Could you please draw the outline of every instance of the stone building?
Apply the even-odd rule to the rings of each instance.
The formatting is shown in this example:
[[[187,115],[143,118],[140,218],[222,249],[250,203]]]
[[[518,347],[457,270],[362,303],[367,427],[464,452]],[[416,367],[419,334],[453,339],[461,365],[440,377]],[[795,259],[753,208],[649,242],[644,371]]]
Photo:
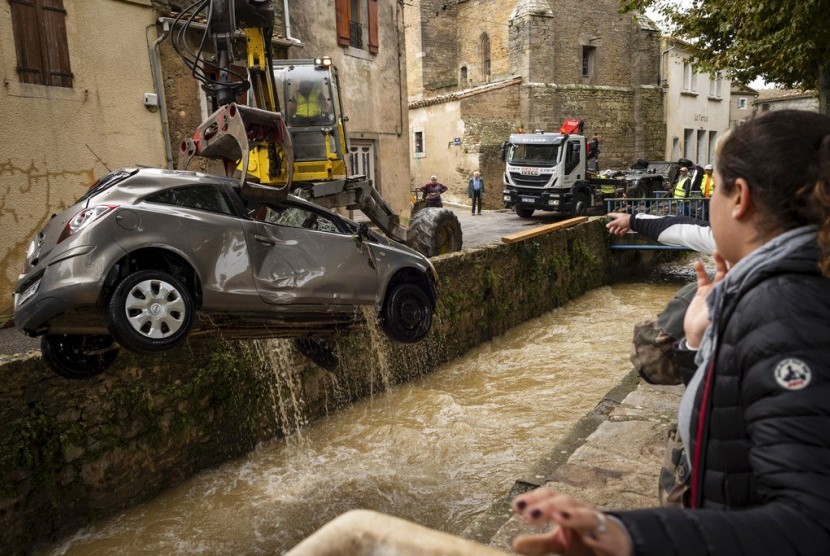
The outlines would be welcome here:
[[[795,89],[763,89],[758,92],[757,98],[752,102],[752,109],[753,113],[759,113],[774,110],[795,109],[799,110],[818,111],[819,104],[818,100],[818,96],[815,91],[806,91]]]
[[[0,326],[11,317],[11,294],[30,239],[41,229],[50,216],[74,202],[95,179],[119,167],[142,165],[175,168],[179,142],[190,136],[208,112],[203,91],[164,36],[172,27],[176,10],[193,3],[189,0],[14,0],[0,3],[0,69],[4,81],[0,96],[6,115],[6,138],[0,151],[0,207],[0,225],[4,231],[0,240]],[[342,102],[349,119],[346,129],[351,142],[351,173],[367,173],[396,212],[407,212],[409,184],[406,81],[402,8],[399,3],[375,0],[275,0],[276,16],[274,50],[275,58],[312,58],[328,54],[338,67],[342,82]],[[190,168],[219,171],[218,164],[196,163]],[[244,57],[244,40],[240,38],[237,48]]]
[[[754,101],[758,96],[758,91],[746,85],[733,82],[731,88],[731,95],[729,123],[730,128],[743,124],[752,114],[752,105]]]
[[[730,127],[731,82],[720,72],[713,74],[699,72],[691,60],[692,55],[688,43],[672,37],[662,37],[661,42],[661,82],[665,91],[664,102],[666,133],[665,158],[669,160],[688,159],[702,166],[714,163],[716,139]]]
[[[407,70],[410,100],[411,166],[414,186],[422,184],[434,173],[451,188],[445,198],[466,203],[466,180],[473,170],[480,169],[487,184],[485,206],[500,208],[503,166],[498,154],[501,142],[518,129],[557,131],[564,119],[576,117],[584,119],[586,136],[596,133],[603,138],[601,168],[627,167],[638,158],[662,158],[665,140],[662,91],[659,85],[659,31],[652,21],[635,14],[619,14],[618,0],[421,0],[406,7]]]

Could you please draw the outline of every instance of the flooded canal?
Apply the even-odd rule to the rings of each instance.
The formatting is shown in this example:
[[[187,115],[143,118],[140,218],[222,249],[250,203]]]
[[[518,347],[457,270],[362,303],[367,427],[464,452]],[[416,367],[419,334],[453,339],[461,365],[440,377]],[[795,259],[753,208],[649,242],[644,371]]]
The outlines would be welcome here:
[[[331,519],[354,507],[373,509],[452,533],[459,533],[509,489],[517,477],[545,453],[629,371],[628,349],[634,322],[655,316],[680,285],[676,284],[624,284],[600,288],[563,307],[516,328],[415,382],[396,386],[304,429],[286,441],[264,443],[248,456],[202,473],[154,500],[86,528],[50,548],[44,553],[82,555],[102,554],[283,553]]]

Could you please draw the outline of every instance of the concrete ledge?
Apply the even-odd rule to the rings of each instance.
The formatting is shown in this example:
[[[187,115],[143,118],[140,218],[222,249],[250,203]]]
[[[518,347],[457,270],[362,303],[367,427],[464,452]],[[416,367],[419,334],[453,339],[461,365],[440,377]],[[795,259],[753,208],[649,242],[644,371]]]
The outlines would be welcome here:
[[[483,556],[503,556],[504,552],[451,535],[418,525],[405,520],[369,510],[354,510],[343,514],[325,525],[288,552],[285,556],[377,556],[381,555],[410,556],[438,555],[449,556],[478,555]]]

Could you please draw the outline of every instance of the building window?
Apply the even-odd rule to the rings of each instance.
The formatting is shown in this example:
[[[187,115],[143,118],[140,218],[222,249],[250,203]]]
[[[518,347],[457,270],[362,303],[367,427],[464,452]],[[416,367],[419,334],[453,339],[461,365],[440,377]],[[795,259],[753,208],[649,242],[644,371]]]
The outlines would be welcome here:
[[[689,92],[696,92],[696,84],[697,76],[695,72],[692,64],[688,62],[684,62],[683,71],[683,85],[682,90]]]
[[[582,78],[589,78],[593,76],[595,63],[595,58],[596,48],[591,46],[582,46]]]
[[[378,0],[335,0],[338,44],[368,51],[376,54],[379,50],[378,15]]]
[[[684,131],[684,158],[691,160],[696,160],[695,146],[696,148],[695,135],[695,130],[687,128]]]
[[[460,87],[466,88],[468,84],[468,70],[467,66],[463,66],[460,68],[459,83]]]
[[[721,98],[723,76],[722,76],[721,72],[717,72],[713,75],[710,75],[709,82],[709,96],[713,98]]]
[[[747,99],[743,97],[742,97],[738,99],[738,108],[742,110],[746,110],[747,108]]]
[[[59,87],[73,87],[73,76],[71,72],[65,22],[66,12],[63,6],[63,0],[10,0],[11,16],[18,62],[17,70],[20,82]]]
[[[424,145],[424,131],[414,131],[414,154],[416,158],[425,156]]]
[[[768,103],[763,103],[761,107],[762,112],[765,112],[770,110],[770,104]]]
[[[481,36],[480,42],[481,56],[484,80],[489,81],[491,73],[491,53],[489,36],[484,32]]]

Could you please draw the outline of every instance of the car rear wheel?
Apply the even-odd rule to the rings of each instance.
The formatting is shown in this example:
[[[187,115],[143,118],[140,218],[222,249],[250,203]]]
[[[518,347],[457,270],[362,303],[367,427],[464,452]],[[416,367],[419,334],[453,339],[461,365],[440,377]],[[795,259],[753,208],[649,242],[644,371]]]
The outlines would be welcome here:
[[[55,373],[66,378],[75,379],[89,378],[100,374],[112,365],[118,354],[118,350],[114,345],[114,339],[108,335],[84,335],[59,334],[44,336],[41,340],[41,350],[44,361]]]
[[[126,277],[118,286],[109,299],[107,315],[110,331],[122,346],[135,352],[155,352],[170,349],[183,340],[191,328],[193,320],[194,306],[191,294],[178,279],[164,272],[156,270],[137,271]]]
[[[394,286],[388,294],[381,313],[382,325],[385,332],[392,340],[403,343],[414,343],[423,339],[431,328],[433,312],[433,306],[427,293],[419,286],[408,283],[401,283]]]

